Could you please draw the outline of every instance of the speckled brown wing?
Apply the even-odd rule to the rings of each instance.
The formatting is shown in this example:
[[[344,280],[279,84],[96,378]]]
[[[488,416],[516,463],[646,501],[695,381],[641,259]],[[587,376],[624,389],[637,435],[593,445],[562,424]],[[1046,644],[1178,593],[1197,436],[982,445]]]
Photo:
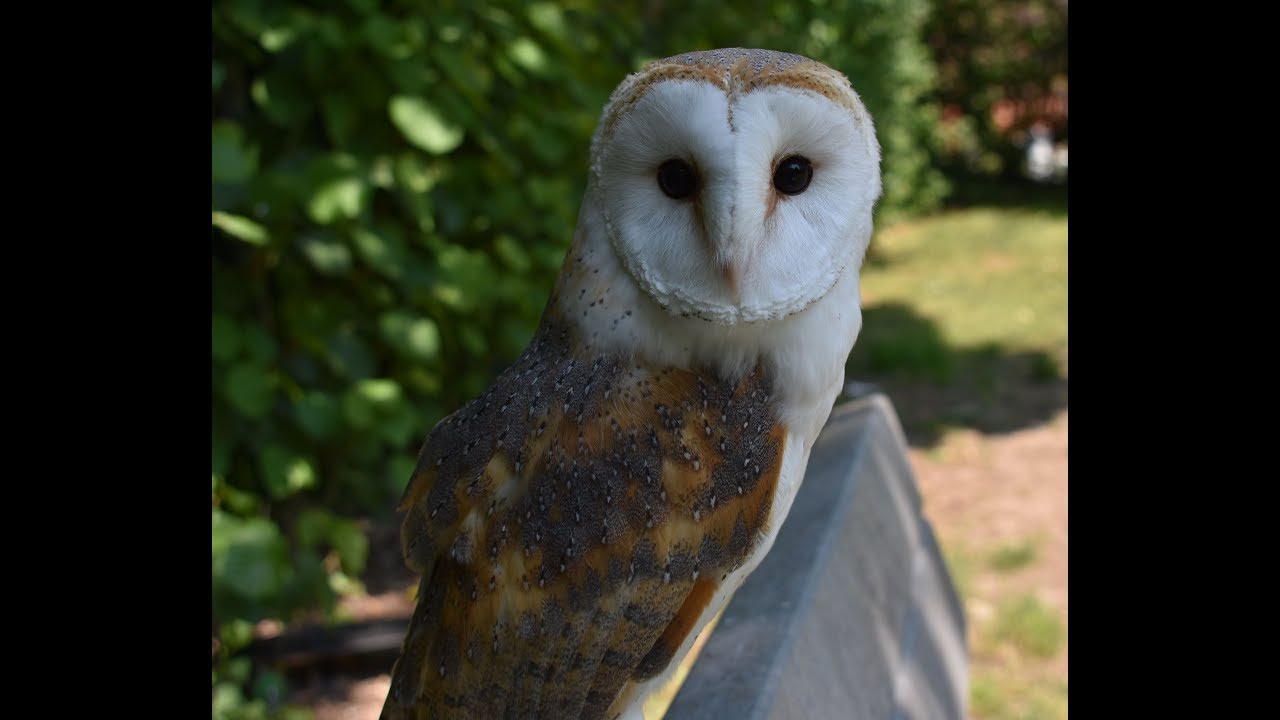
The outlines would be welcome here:
[[[771,381],[761,370],[741,379],[722,379],[710,371],[638,366],[617,355],[600,356],[579,347],[566,329],[547,322],[522,357],[484,394],[439,424],[429,436],[403,500],[402,547],[408,566],[423,573],[416,609],[396,667],[382,718],[602,718],[627,681],[649,678],[665,669],[723,579],[749,557],[768,524],[786,434],[777,419]]]

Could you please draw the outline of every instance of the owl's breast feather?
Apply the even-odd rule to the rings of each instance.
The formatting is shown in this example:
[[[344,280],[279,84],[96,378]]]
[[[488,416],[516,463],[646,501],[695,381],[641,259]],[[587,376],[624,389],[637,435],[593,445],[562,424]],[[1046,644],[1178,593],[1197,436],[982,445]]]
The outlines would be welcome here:
[[[621,354],[594,355],[565,327],[547,323],[526,353],[483,395],[443,422],[429,436],[401,506],[407,513],[401,533],[407,563],[424,572],[418,607],[395,672],[386,712],[475,715],[536,714],[539,707],[570,710],[568,717],[602,717],[625,686],[663,674],[715,607],[723,582],[758,555],[761,540],[774,534],[773,506],[789,433],[780,420],[773,380],[764,366],[738,378],[725,378],[709,368],[689,369],[638,364]]]

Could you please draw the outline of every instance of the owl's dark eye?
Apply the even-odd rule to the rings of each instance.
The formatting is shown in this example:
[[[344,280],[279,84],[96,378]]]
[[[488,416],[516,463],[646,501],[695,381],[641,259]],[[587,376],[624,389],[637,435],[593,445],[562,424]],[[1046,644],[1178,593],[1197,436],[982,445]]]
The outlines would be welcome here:
[[[663,163],[658,170],[658,183],[663,192],[668,196],[674,199],[681,199],[691,196],[697,189],[697,177],[693,169],[684,161],[677,159],[670,159]]]
[[[781,161],[778,165],[774,175],[773,182],[775,187],[778,191],[788,195],[796,195],[805,191],[811,182],[813,171],[810,161],[802,156],[789,156]]]

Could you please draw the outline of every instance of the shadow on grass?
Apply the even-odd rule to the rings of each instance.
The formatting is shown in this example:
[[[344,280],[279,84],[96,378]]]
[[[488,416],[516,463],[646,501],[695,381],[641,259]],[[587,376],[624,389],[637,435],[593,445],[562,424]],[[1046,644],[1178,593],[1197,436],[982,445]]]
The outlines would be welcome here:
[[[1039,183],[1026,179],[996,179],[979,176],[956,175],[952,177],[952,192],[943,205],[945,209],[953,209],[978,206],[1005,207],[1041,212],[1064,217],[1068,215],[1068,184]]]
[[[846,366],[846,378],[850,385],[842,400],[877,389],[885,393],[895,406],[910,444],[917,447],[935,447],[946,428],[967,427],[986,433],[1006,433],[1044,423],[1067,406],[1067,381],[1052,354],[1041,351],[1011,350],[994,343],[969,348],[948,345],[935,322],[916,313],[911,307],[895,302],[864,307],[862,331]]]

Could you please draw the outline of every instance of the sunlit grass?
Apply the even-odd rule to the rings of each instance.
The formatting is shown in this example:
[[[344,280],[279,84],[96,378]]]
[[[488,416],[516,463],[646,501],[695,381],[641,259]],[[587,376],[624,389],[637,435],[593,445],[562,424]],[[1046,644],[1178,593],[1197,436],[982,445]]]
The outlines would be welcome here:
[[[987,671],[975,673],[971,681],[970,704],[970,716],[979,720],[1068,720],[1068,684],[1018,679],[1013,679]]]
[[[1036,540],[1027,540],[1022,542],[1002,545],[991,552],[988,558],[988,564],[992,569],[1002,572],[1012,572],[1031,565],[1037,557],[1038,549]]]
[[[979,569],[979,562],[972,552],[954,543],[944,543],[942,546],[944,559],[949,574],[963,603],[967,603],[968,599],[974,595],[974,584],[976,575]]]
[[[1022,654],[1038,658],[1051,658],[1061,650],[1066,640],[1066,629],[1055,613],[1044,605],[1033,595],[1022,595],[1001,603],[991,627],[991,639],[994,644],[1005,643],[1012,645]]]
[[[1052,377],[1067,375],[1067,220],[1064,214],[1047,211],[1010,208],[972,208],[945,212],[931,217],[894,225],[878,231],[862,275],[863,307],[901,303],[936,326],[938,341],[944,347],[978,349],[997,345],[1007,350],[1044,351],[1049,358],[1036,361],[1035,374]],[[934,357],[943,352],[927,339],[900,328],[883,328],[882,332],[899,334],[898,342],[878,343],[880,354],[892,353],[895,345],[901,362],[922,364],[934,373],[946,374],[945,358]],[[895,358],[887,357],[879,361],[891,365]]]

